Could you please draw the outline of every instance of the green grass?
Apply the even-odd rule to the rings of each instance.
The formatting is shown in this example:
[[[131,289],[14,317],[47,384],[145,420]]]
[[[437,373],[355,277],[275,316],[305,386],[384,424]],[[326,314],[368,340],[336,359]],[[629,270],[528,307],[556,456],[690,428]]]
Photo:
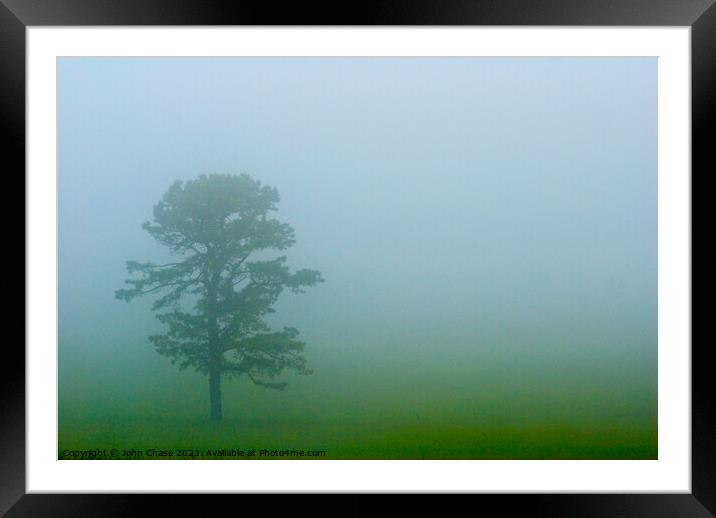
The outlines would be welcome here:
[[[285,391],[268,391],[242,380],[228,380],[222,386],[225,420],[219,424],[208,422],[207,378],[191,371],[179,371],[149,350],[144,357],[127,354],[103,362],[88,348],[83,355],[65,353],[60,371],[58,457],[66,450],[166,450],[199,449],[201,459],[207,449],[325,450],[328,459],[657,459],[657,408],[655,362],[636,356],[628,361],[602,352],[601,356],[576,357],[568,354],[511,356],[504,351],[492,361],[485,350],[453,357],[429,355],[406,358],[396,353],[370,356],[357,347],[322,351],[311,359],[315,374],[288,378],[290,385]]]
[[[100,418],[93,422],[64,422],[60,428],[59,457],[64,450],[101,449],[169,450],[200,449],[199,458],[213,458],[203,453],[208,449],[225,449],[248,450],[254,449],[325,450],[325,459],[657,459],[657,438],[654,426],[581,425],[538,423],[519,426],[437,423],[393,423],[389,425],[356,422],[348,424],[256,420],[252,421],[226,420],[219,424],[197,419],[131,417],[119,418]]]

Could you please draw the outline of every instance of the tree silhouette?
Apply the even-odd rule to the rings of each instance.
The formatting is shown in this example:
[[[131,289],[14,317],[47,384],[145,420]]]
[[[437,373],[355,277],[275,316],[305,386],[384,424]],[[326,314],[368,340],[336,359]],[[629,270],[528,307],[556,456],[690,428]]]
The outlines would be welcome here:
[[[117,299],[128,301],[142,295],[161,294],[154,302],[152,308],[166,328],[166,333],[149,337],[159,353],[170,358],[182,368],[192,367],[209,377],[210,416],[214,420],[222,420],[221,378],[246,375],[255,385],[282,390],[287,383],[275,380],[287,368],[303,374],[309,374],[303,354],[304,343],[297,339],[298,332],[294,327],[273,332],[264,320],[265,315],[273,312],[272,306],[285,288],[299,292],[322,281],[320,272],[305,269],[290,273],[285,256],[268,259],[255,259],[257,251],[264,257],[269,250],[285,250],[295,243],[292,226],[269,217],[269,213],[276,210],[279,199],[278,191],[244,174],[239,176],[212,174],[185,182],[176,181],[153,208],[154,221],[144,223],[143,228],[157,241],[168,248],[179,260],[163,264],[127,262],[128,273],[139,275],[127,280],[128,288],[116,290]],[[184,311],[180,303],[184,298],[194,301],[193,312]]]

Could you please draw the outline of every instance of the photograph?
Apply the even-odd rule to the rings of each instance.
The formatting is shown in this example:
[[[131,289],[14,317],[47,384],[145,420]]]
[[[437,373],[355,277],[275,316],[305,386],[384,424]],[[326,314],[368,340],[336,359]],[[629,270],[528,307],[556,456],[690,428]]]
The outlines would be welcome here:
[[[58,56],[56,61],[57,155],[57,460],[659,460],[658,393],[658,158],[658,57],[310,56],[220,57]]]

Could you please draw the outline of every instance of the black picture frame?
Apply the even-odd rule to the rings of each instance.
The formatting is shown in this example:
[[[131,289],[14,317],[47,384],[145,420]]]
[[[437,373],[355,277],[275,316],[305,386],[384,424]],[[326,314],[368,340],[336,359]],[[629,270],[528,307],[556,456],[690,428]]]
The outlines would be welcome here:
[[[279,6],[272,2],[232,0],[0,0],[0,127],[5,167],[6,199],[19,198],[25,184],[9,186],[9,179],[25,178],[25,28],[33,26],[144,25],[460,25],[691,26],[692,43],[692,185],[695,171],[703,177],[713,169],[709,154],[713,145],[708,130],[716,121],[716,6],[712,0],[622,0],[615,2],[592,0],[477,0],[405,0],[352,2],[294,2]],[[474,495],[483,501],[500,505],[501,512],[520,511],[528,516],[586,516],[704,517],[716,515],[716,413],[711,399],[716,387],[707,352],[709,345],[692,339],[692,492],[688,494],[584,494]],[[19,340],[5,339],[0,411],[0,513],[9,516],[133,516],[150,510],[147,503],[161,498],[163,514],[187,508],[187,497],[140,495],[25,494],[25,356]],[[341,504],[342,513],[365,505],[354,497],[351,505]],[[10,205],[3,204],[9,223]]]

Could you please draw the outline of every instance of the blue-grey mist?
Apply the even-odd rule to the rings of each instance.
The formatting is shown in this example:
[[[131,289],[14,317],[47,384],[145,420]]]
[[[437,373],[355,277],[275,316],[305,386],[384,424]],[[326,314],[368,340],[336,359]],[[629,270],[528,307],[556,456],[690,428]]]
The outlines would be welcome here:
[[[58,60],[59,310],[59,404],[61,435],[70,436],[81,428],[121,426],[121,419],[205,419],[209,410],[206,378],[177,368],[155,352],[147,337],[162,329],[150,309],[151,299],[125,303],[113,298],[126,279],[125,260],[159,261],[168,255],[141,227],[170,183],[210,173],[246,173],[280,190],[279,218],[295,227],[297,244],[286,252],[289,267],[320,269],[326,281],[302,295],[283,294],[270,321],[300,329],[313,375],[286,377],[290,384],[284,392],[262,390],[241,379],[223,383],[225,416],[237,425],[314,431],[324,424],[345,430],[403,426],[528,426],[539,423],[656,427],[657,342],[657,61],[653,58],[63,58]]]

